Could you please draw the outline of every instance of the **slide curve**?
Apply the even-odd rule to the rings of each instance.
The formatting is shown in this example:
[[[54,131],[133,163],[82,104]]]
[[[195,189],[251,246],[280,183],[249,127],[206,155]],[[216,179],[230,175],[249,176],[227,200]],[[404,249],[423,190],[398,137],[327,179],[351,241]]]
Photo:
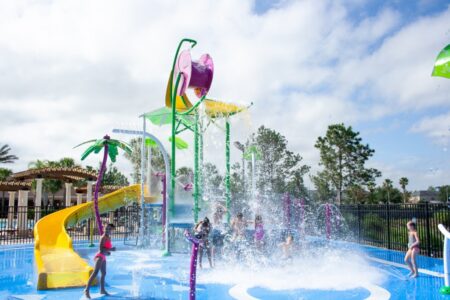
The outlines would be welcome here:
[[[74,287],[80,287],[85,286],[93,269],[90,265],[75,252],[73,248],[72,241],[65,228],[92,217],[93,219],[93,202],[88,202],[58,211],[44,217],[37,222],[34,228],[35,245],[34,250],[35,262],[37,269],[38,278],[37,285],[37,290]],[[140,185],[132,185],[105,195],[99,198],[99,209],[100,213],[106,213],[129,204],[138,200],[140,193]]]

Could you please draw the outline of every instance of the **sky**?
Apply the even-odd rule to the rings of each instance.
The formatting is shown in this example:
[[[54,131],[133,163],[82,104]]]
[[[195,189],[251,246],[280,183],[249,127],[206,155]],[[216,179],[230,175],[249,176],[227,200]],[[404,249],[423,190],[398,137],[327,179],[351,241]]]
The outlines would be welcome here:
[[[231,140],[243,141],[262,124],[287,136],[289,149],[301,154],[304,162],[312,167],[311,175],[318,171],[319,152],[313,147],[317,137],[325,134],[328,125],[342,122],[359,131],[364,142],[377,151],[368,164],[382,171],[383,178],[390,178],[397,184],[400,177],[409,177],[411,189],[426,189],[429,185],[450,184],[450,80],[430,76],[436,56],[450,41],[450,2],[445,0],[400,0],[384,1],[374,0],[254,1],[232,0],[167,1],[69,0],[17,1],[0,0],[0,144],[9,144],[19,159],[15,164],[2,166],[18,171],[24,170],[35,159],[79,158],[83,149],[72,148],[84,140],[101,137],[115,128],[141,129],[140,114],[158,109],[164,105],[164,94],[176,46],[182,37],[197,39],[198,45],[191,50],[194,59],[207,52],[214,59],[214,78],[209,96],[215,99],[246,105],[253,103],[249,111],[231,118]],[[209,126],[205,139],[205,160],[213,162],[223,168],[225,160],[223,123]],[[178,154],[177,161],[180,167],[193,165],[193,150],[189,149]],[[150,126],[149,130],[160,138],[168,146],[169,127]],[[121,156],[116,165],[128,175],[132,166]],[[91,157],[82,164],[97,165],[101,157]],[[232,147],[232,161],[240,161],[239,151]],[[192,134],[183,134],[183,138],[190,142]],[[112,135],[127,141],[131,136]]]

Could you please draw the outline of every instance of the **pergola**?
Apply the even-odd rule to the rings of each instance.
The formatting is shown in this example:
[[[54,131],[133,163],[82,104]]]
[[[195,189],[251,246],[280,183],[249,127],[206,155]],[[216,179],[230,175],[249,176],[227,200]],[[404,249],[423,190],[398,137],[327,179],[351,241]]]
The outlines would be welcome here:
[[[7,225],[7,229],[13,229],[14,213],[14,208],[15,194],[18,190],[19,194],[19,202],[24,196],[24,192],[28,196],[27,194],[30,189],[32,184],[31,181],[26,182],[22,181],[0,181],[0,192],[8,192],[9,194]],[[26,219],[22,215],[24,214],[19,214],[18,222],[19,228],[26,228]]]
[[[9,191],[9,204],[8,217],[14,215],[14,208],[15,192],[18,191],[18,207],[20,214],[26,216],[28,201],[28,193],[31,188],[32,181],[36,180],[35,213],[36,222],[40,217],[40,212],[42,201],[42,187],[44,179],[52,179],[64,181],[66,190],[65,199],[65,206],[71,206],[71,191],[73,183],[82,180],[86,180],[87,182],[86,193],[87,201],[92,201],[92,185],[97,179],[97,172],[78,167],[46,167],[41,168],[32,169],[12,174],[8,179],[8,181],[0,183],[0,191]],[[82,194],[77,192],[77,204],[82,203]],[[19,217],[19,228],[26,226]]]

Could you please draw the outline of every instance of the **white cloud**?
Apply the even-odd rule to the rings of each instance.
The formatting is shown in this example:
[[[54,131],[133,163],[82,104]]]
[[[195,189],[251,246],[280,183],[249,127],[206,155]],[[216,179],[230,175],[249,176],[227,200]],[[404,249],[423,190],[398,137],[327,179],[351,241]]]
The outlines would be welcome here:
[[[439,144],[444,146],[448,145],[450,138],[450,110],[446,113],[435,116],[430,117],[426,117],[421,120],[413,126],[412,131],[414,132],[423,133]]]
[[[235,116],[232,121],[232,139],[243,139],[261,124],[277,129],[288,137],[291,148],[301,153],[308,164],[315,165],[318,159],[314,144],[315,138],[324,132],[330,122],[345,122],[352,124],[398,112],[447,105],[450,87],[429,76],[434,57],[446,41],[450,10],[403,26],[400,12],[390,9],[356,23],[349,17],[349,7],[334,1],[287,1],[262,15],[253,14],[251,1],[105,1],[74,1],[62,0],[42,2],[28,1],[0,1],[0,110],[2,142],[9,143],[21,159],[14,167],[17,171],[26,167],[29,161],[38,158],[56,159],[63,156],[79,157],[80,151],[70,149],[78,142],[103,135],[114,127],[130,126],[139,129],[138,114],[161,107],[175,47],[181,37],[192,37],[200,42],[193,50],[194,58],[207,51],[212,55],[215,65],[214,83],[210,94],[214,98],[242,103],[255,102],[250,111],[252,122],[245,116]],[[223,134],[219,129],[211,129],[207,137],[208,159],[222,162]],[[180,154],[180,165],[193,163],[189,153]],[[153,129],[165,140],[169,129]],[[355,90],[369,101],[361,102],[353,97]],[[129,166],[123,161],[118,165],[129,172]],[[232,151],[235,160],[240,154]]]

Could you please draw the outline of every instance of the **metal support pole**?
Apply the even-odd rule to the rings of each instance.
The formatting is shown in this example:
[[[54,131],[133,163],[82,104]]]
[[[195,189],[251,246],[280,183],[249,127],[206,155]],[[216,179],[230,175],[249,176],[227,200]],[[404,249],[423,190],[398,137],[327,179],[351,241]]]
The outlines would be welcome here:
[[[199,120],[198,111],[195,116],[196,120],[195,119],[194,136],[194,207],[193,211],[194,213],[194,222],[196,223],[198,222],[199,202],[198,203],[199,197],[199,144],[199,128],[198,122]]]
[[[358,243],[362,242],[361,241],[361,219],[360,204],[357,204],[357,214],[358,230]]]
[[[230,125],[229,120],[230,119],[226,118],[226,124],[225,122],[226,132],[225,150],[226,158],[226,172],[225,181],[226,203],[226,209],[227,223],[230,224],[230,203],[231,199],[230,180]]]
[[[152,174],[152,147],[153,146],[149,145],[147,147],[147,168],[146,177],[147,185],[149,196],[151,196]]]
[[[204,152],[203,133],[203,129],[202,122],[200,119],[199,128],[199,166],[198,170],[199,186],[199,199],[203,200],[203,189],[204,185],[203,168],[203,156]]]
[[[142,116],[143,122],[142,140],[141,147],[141,186],[140,201],[141,199],[140,208],[141,208],[140,215],[140,223],[139,234],[140,246],[144,245],[143,239],[144,235],[144,213],[145,197],[144,193],[145,183],[145,144],[146,120],[144,116]]]
[[[175,88],[172,92],[171,98],[172,118],[172,124],[171,137],[172,141],[171,146],[171,184],[169,204],[169,210],[173,216],[173,212],[175,203],[176,171],[176,145],[175,141],[176,135],[176,122],[177,118],[176,105],[176,97],[178,85],[182,74],[178,74],[176,83]]]
[[[431,256],[431,239],[430,226],[430,222],[429,217],[430,219],[429,208],[429,203],[427,202],[426,201],[425,205],[426,231],[427,254],[430,258]]]
[[[242,190],[244,198],[246,194],[245,175],[245,155],[244,157],[245,147],[242,151]]]
[[[390,214],[390,203],[386,204],[386,208],[387,224],[387,229],[388,249],[392,249],[391,246],[391,237]]]
[[[251,155],[252,174],[251,191],[251,198],[252,200],[255,199],[256,181],[256,164],[255,153],[252,152]]]

